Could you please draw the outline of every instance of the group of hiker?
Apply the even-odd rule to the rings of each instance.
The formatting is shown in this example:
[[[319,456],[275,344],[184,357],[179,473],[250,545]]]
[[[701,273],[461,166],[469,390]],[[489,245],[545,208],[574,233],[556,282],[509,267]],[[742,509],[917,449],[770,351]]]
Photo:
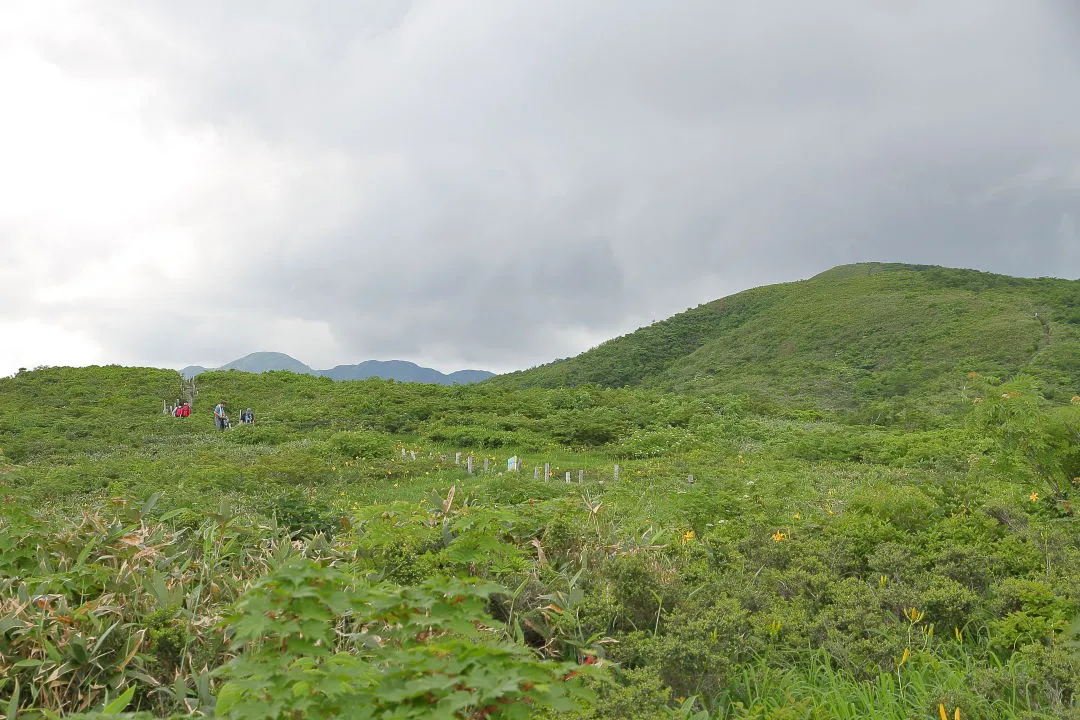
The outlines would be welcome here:
[[[219,402],[214,408],[213,412],[214,416],[215,428],[219,430],[224,430],[231,427],[231,423],[226,411],[227,406],[227,402]],[[178,401],[172,412],[173,416],[179,418],[188,418],[191,414],[192,410],[189,401]],[[241,412],[239,420],[240,424],[254,424],[254,416],[252,408],[248,408]]]
[[[215,427],[219,430],[224,430],[232,426],[226,412],[227,403],[223,402],[219,402],[214,409]],[[239,422],[242,424],[254,424],[254,416],[251,408],[248,408],[241,412]]]

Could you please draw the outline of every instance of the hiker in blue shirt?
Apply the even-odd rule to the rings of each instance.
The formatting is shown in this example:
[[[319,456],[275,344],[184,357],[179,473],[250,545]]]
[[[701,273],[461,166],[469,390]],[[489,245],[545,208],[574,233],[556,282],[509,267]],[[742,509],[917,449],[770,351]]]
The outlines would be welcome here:
[[[215,428],[219,430],[223,430],[229,427],[229,421],[225,412],[226,402],[220,402],[214,409]]]

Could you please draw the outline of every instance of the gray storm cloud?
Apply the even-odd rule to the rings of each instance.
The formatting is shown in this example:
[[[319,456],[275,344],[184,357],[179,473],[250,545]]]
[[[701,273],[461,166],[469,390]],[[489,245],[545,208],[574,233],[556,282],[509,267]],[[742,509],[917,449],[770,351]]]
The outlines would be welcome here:
[[[510,369],[569,355],[647,321],[761,283],[798,279],[843,262],[882,260],[953,265],[1021,275],[1080,276],[1076,223],[1080,215],[1080,59],[1075,6],[1067,2],[864,3],[853,0],[753,3],[644,0],[324,3],[163,2],[81,7],[79,17],[94,28],[80,43],[41,42],[43,55],[80,78],[135,78],[149,88],[141,110],[148,128],[181,127],[226,159],[183,185],[185,199],[154,219],[157,234],[192,256],[176,278],[166,262],[145,272],[185,288],[182,299],[165,293],[139,298],[139,311],[123,313],[126,297],[89,295],[37,310],[79,320],[117,358],[178,366],[193,361],[221,362],[257,349],[284,350],[315,366],[399,356],[444,365]]]

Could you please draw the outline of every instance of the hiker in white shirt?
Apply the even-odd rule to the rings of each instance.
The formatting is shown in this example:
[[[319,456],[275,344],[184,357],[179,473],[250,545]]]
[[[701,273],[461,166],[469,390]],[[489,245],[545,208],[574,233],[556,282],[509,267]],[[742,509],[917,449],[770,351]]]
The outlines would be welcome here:
[[[230,425],[225,410],[227,404],[224,402],[220,402],[214,409],[214,417],[216,430],[224,430]]]

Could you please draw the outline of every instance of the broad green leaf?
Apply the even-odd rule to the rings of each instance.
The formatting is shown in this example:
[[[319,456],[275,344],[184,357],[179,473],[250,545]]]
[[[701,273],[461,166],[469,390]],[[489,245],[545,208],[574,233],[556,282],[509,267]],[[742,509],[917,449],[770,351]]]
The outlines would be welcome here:
[[[102,711],[103,714],[114,714],[122,712],[126,709],[134,695],[136,686],[132,685],[122,694],[117,698],[105,705]]]
[[[16,720],[17,716],[21,693],[21,687],[18,678],[16,678],[12,694],[7,705],[6,720]]]

